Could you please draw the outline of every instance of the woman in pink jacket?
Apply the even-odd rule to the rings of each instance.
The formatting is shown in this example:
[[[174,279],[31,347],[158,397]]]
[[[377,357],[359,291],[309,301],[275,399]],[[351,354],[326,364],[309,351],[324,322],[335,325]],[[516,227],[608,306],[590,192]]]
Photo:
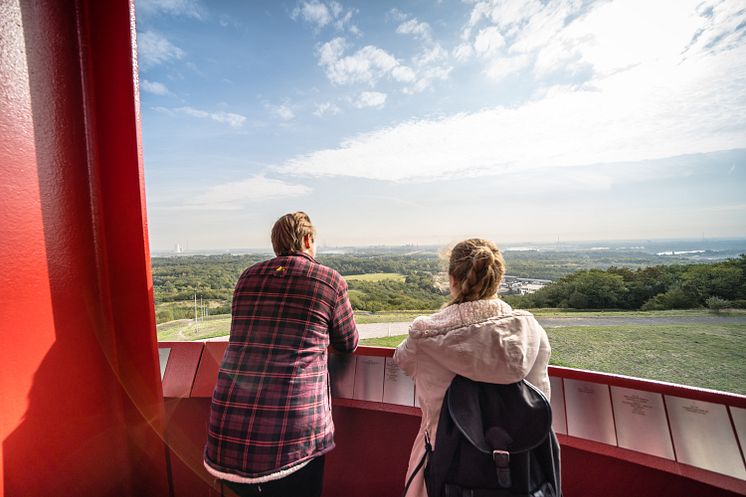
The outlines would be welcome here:
[[[408,337],[397,349],[393,360],[415,381],[417,398],[422,410],[422,421],[411,452],[407,480],[424,455],[426,435],[436,447],[435,434],[445,393],[455,375],[460,375],[476,381],[500,384],[510,384],[524,379],[539,389],[549,398],[550,386],[547,370],[550,353],[550,346],[544,330],[530,312],[512,309],[509,305],[498,298],[497,292],[505,272],[505,264],[499,251],[492,241],[480,239],[468,239],[456,245],[451,252],[448,271],[452,298],[448,305],[433,315],[417,317],[411,326]],[[421,469],[412,482],[407,496],[426,497],[427,493]]]

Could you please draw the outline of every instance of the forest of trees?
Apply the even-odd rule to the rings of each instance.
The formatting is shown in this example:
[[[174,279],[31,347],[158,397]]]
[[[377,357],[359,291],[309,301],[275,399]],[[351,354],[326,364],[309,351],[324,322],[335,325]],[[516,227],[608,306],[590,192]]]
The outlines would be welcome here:
[[[613,266],[605,270],[583,270],[564,277],[529,295],[508,298],[514,305],[524,308],[618,309],[641,310],[682,309],[704,307],[735,307],[746,308],[746,254],[739,257],[712,264],[663,265],[634,269]]]
[[[408,310],[437,309],[446,302],[447,296],[434,285],[433,274],[417,271],[407,275],[405,281],[386,280],[373,282],[365,281],[349,281],[351,303],[354,310],[369,311],[374,312],[388,310]]]
[[[538,254],[524,253],[506,255],[509,274],[537,278],[559,275],[555,281],[534,294],[504,297],[513,305],[522,308],[547,308],[652,310],[665,309],[746,307],[746,255],[711,264],[644,265],[644,257],[626,255],[621,261],[610,254],[591,255],[563,253]],[[345,275],[380,273],[397,273],[405,276],[404,282],[387,278],[379,281],[349,280],[350,300],[355,310],[372,312],[398,310],[429,310],[439,308],[447,299],[446,292],[436,287],[433,276],[445,270],[444,262],[432,253],[415,255],[321,255],[318,260]],[[211,302],[210,314],[229,314],[233,288],[241,273],[252,264],[265,259],[266,255],[220,255],[153,258],[152,266],[158,322],[194,316],[193,297]]]
[[[438,309],[447,298],[434,286],[433,275],[442,270],[442,263],[434,254],[426,255],[322,255],[318,257],[320,262],[337,270],[343,275],[382,273],[397,273],[405,276],[405,281],[388,280],[378,281],[349,281],[350,299],[355,310],[375,312],[385,310]],[[217,255],[213,256],[196,256],[153,258],[152,263],[155,302],[157,306],[157,322],[194,317],[193,298],[220,302],[218,306],[210,309],[210,314],[230,314],[230,304],[234,287],[241,273],[252,264],[267,259],[266,255]]]

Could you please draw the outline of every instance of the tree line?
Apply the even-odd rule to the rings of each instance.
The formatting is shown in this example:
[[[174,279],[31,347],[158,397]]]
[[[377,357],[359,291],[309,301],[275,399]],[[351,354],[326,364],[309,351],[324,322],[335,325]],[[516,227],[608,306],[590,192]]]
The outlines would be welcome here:
[[[594,269],[578,271],[562,278],[529,295],[506,297],[509,302],[523,308],[547,308],[651,310],[699,308],[704,306],[713,308],[732,307],[746,308],[746,255],[712,264],[662,265],[635,269],[613,266],[605,270]]]
[[[354,310],[368,311],[372,312],[398,310],[432,310],[441,307],[447,299],[446,295],[435,286],[432,274],[418,271],[407,274],[404,282],[389,279],[375,282],[355,280],[348,282],[350,301]]]
[[[191,299],[195,293],[206,299],[217,299],[230,300],[236,283],[242,272],[251,265],[269,258],[266,254],[250,255],[223,255],[168,257],[152,258],[152,271],[156,303],[182,301]],[[412,256],[390,255],[320,255],[317,259],[322,263],[336,270],[343,275],[381,273],[397,273],[405,275],[424,274],[434,274],[442,270],[442,262],[435,255],[416,255]]]
[[[555,274],[563,274],[557,280],[533,294],[522,296],[504,296],[505,300],[519,308],[547,308],[649,310],[694,308],[706,306],[711,308],[734,307],[746,308],[746,255],[711,264],[682,264],[633,267],[604,264],[617,260],[607,254],[586,260],[582,254],[575,254],[577,259],[574,263],[570,254],[523,254],[508,253],[508,274],[535,278]],[[435,310],[447,302],[447,295],[434,284],[434,275],[445,270],[444,262],[434,254],[414,256],[394,255],[345,255],[321,255],[318,260],[344,274],[397,273],[405,275],[405,281],[386,279],[379,281],[349,281],[351,303],[355,310],[372,312],[398,310]],[[153,258],[152,267],[158,322],[194,317],[193,296],[210,302],[210,314],[229,314],[234,285],[242,272],[254,263],[267,259],[267,254]],[[634,264],[641,264],[642,260],[634,256]],[[603,268],[586,268],[601,264]]]

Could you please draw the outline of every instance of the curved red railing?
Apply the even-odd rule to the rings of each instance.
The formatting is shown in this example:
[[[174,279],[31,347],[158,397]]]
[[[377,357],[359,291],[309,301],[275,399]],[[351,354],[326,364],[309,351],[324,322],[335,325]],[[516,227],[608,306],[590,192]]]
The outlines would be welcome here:
[[[740,423],[746,419],[746,396],[618,375],[550,366],[555,429],[562,446],[564,491],[567,496],[624,495],[692,495],[703,496],[746,495],[746,469],[742,447],[744,432]],[[413,438],[420,423],[420,409],[415,406],[414,386],[400,373],[391,361],[394,349],[378,347],[360,347],[342,368],[334,364],[340,356],[330,355],[337,448],[328,456],[325,496],[380,496],[400,494]],[[167,438],[173,454],[175,495],[196,495],[193,489],[214,483],[201,467],[201,452],[210,397],[226,342],[188,343],[159,343],[160,349],[171,349],[164,373],[163,386],[168,415]],[[654,454],[661,447],[626,448],[629,418],[638,428],[651,420],[666,421],[648,438],[661,439],[661,446],[670,445],[670,455]],[[383,402],[390,386],[395,385],[399,402]],[[606,426],[610,431],[592,429],[597,424]],[[720,459],[729,453],[734,457],[724,463]],[[713,457],[707,457],[715,444],[717,452]]]

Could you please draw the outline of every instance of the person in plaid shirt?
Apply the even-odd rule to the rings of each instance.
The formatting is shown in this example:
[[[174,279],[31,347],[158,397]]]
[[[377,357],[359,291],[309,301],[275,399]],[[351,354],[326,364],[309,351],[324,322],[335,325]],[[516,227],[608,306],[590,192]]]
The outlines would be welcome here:
[[[358,342],[358,334],[347,292],[347,284],[338,272],[315,261],[315,231],[307,214],[297,212],[281,217],[272,228],[272,245],[277,257],[254,265],[245,270],[237,283],[233,298],[230,340],[221,364],[211,404],[204,460],[206,469],[240,496],[317,497],[321,495],[325,454],[334,448],[330,393],[327,365],[328,345],[343,353],[353,352]]]

